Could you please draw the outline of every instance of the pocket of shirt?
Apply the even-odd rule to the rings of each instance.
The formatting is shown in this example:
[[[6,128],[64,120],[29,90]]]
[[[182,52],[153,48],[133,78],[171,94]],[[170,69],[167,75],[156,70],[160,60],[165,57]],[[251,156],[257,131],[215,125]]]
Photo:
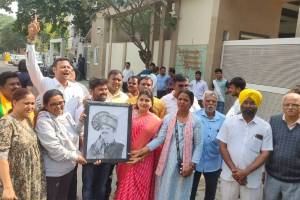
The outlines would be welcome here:
[[[254,136],[252,136],[249,141],[248,146],[249,150],[250,150],[258,154],[258,152],[259,154],[262,146],[262,140],[258,139]]]

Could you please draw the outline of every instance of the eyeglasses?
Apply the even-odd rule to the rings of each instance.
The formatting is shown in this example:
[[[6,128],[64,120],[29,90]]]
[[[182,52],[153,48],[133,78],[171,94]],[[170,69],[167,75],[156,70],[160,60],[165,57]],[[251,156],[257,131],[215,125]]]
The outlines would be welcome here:
[[[296,109],[300,107],[300,105],[298,104],[283,104],[283,107],[286,108],[290,108],[291,106],[292,109]]]
[[[181,88],[185,87],[189,87],[189,84],[178,84],[178,87]]]
[[[64,105],[65,103],[65,101],[60,101],[60,102],[48,104],[52,107],[55,107]]]

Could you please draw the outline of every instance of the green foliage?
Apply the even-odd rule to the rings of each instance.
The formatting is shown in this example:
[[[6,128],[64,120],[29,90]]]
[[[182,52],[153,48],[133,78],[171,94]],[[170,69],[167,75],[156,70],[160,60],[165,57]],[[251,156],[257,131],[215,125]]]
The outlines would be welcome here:
[[[1,52],[6,51],[12,51],[12,50],[16,51],[21,48],[25,48],[25,35],[21,34],[23,33],[17,32],[14,28],[14,20],[12,17],[4,15],[0,15],[0,50]]]

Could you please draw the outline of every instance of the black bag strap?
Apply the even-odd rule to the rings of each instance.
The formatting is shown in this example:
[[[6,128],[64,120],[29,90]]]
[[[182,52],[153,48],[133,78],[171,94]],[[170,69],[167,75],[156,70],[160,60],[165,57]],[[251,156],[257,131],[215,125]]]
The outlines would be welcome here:
[[[175,133],[176,145],[177,155],[177,159],[178,163],[181,163],[182,161],[180,154],[179,142],[178,129],[177,120],[176,118],[175,129]]]

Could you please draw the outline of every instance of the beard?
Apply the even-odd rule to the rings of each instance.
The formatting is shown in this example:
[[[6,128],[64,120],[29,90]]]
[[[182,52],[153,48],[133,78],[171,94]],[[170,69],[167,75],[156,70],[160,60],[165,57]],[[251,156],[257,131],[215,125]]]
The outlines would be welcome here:
[[[254,118],[256,114],[257,110],[258,109],[245,109],[241,111],[243,116],[245,117]]]

